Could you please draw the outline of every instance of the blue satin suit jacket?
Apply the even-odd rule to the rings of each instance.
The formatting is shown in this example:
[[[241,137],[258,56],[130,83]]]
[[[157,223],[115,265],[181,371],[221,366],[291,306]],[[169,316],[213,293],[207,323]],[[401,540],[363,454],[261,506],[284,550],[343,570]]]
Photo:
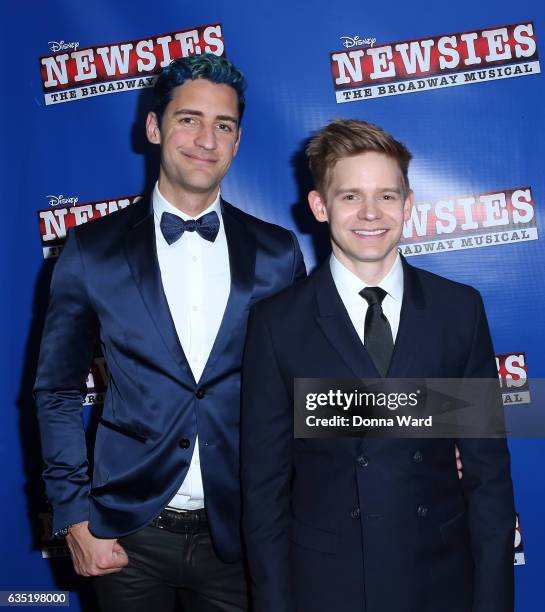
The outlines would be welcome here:
[[[226,311],[202,377],[197,385],[178,338],[163,290],[156,252],[153,214],[150,200],[144,200],[117,213],[75,228],[69,235],[53,274],[49,306],[42,341],[35,391],[41,433],[47,493],[54,510],[53,532],[71,524],[88,519],[90,531],[99,537],[113,538],[133,532],[149,523],[173,497],[186,476],[197,434],[199,438],[202,476],[212,539],[220,558],[233,562],[241,558],[239,462],[240,372],[249,307],[258,300],[277,292],[305,274],[304,263],[294,234],[282,228],[263,222],[222,201],[222,212],[229,252],[231,285]],[[96,438],[93,473],[89,474],[82,418],[84,383],[98,339],[111,375]]]

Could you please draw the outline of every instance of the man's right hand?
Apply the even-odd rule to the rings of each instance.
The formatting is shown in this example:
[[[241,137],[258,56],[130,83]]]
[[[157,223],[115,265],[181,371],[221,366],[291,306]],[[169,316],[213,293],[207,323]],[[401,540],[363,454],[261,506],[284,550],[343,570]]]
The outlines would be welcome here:
[[[128,557],[122,546],[114,539],[102,539],[94,537],[88,529],[88,520],[71,526],[66,537],[66,542],[70,551],[75,571],[82,576],[96,576],[119,572],[124,567],[128,564]]]

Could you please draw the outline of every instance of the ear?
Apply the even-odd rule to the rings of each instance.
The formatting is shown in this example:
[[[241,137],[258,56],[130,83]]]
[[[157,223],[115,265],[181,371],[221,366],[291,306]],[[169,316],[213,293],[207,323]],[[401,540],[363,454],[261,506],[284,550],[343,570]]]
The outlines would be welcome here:
[[[405,199],[405,201],[403,207],[404,217],[404,221],[407,221],[410,217],[414,202],[414,192],[410,189]]]
[[[146,123],[146,133],[149,143],[161,145],[161,132],[156,113],[150,111],[147,116]]]
[[[242,128],[240,127],[238,127],[238,131],[237,136],[234,147],[233,157],[236,156],[237,153],[239,148],[241,136],[242,134]]]
[[[314,216],[318,222],[327,222],[328,218],[326,205],[324,200],[318,191],[314,190],[309,192],[308,197],[308,202],[312,212]]]

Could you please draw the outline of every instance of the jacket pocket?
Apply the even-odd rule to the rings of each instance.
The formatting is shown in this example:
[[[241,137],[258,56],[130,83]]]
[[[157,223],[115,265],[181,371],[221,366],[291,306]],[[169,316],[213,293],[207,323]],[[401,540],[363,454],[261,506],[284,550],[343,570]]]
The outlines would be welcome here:
[[[294,518],[292,520],[291,541],[298,546],[321,552],[328,554],[336,554],[338,549],[338,544],[339,538],[338,534],[313,527]]]
[[[136,432],[128,428],[124,425],[119,425],[115,423],[108,421],[102,417],[100,417],[99,422],[102,426],[140,442],[145,443],[149,437],[143,435],[142,433]]]
[[[445,544],[450,546],[455,545],[464,545],[469,543],[469,531],[467,519],[467,512],[464,510],[447,521],[440,526],[441,536]]]

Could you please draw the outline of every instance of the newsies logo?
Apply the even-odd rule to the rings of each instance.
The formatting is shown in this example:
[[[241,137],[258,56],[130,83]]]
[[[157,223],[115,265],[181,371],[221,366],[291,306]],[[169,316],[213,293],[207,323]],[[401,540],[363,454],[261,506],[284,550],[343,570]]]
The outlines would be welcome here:
[[[528,373],[525,352],[496,355],[496,363],[502,392],[502,396],[504,405],[521,404],[526,404],[531,402],[528,380]]]
[[[93,360],[86,382],[87,393],[83,403],[84,406],[89,405],[103,405],[109,378],[109,372],[104,357],[100,356],[96,356]]]
[[[330,62],[337,103],[348,102],[487,81],[536,74],[540,72],[537,46],[533,22],[524,22],[505,26],[376,45],[366,48],[344,49],[330,54]]]
[[[523,541],[522,536],[522,532],[520,522],[520,518],[518,513],[516,513],[515,539],[515,548],[514,565],[525,565],[525,558]]]
[[[415,203],[409,219],[405,222],[400,247],[402,254],[408,256],[491,246],[538,239],[533,195],[530,187],[521,187],[466,196],[456,196],[436,201]]]
[[[82,49],[72,46],[56,54],[40,58],[40,65],[45,104],[50,105],[100,95],[150,87],[154,84],[157,74],[174,59],[202,53],[212,53],[219,56],[224,54],[224,42],[221,24],[214,24],[127,42],[105,45]]]
[[[51,258],[59,255],[66,238],[67,229],[108,215],[126,207],[141,199],[142,195],[134,195],[111,200],[77,204],[69,206],[50,208],[37,211],[44,259]]]

